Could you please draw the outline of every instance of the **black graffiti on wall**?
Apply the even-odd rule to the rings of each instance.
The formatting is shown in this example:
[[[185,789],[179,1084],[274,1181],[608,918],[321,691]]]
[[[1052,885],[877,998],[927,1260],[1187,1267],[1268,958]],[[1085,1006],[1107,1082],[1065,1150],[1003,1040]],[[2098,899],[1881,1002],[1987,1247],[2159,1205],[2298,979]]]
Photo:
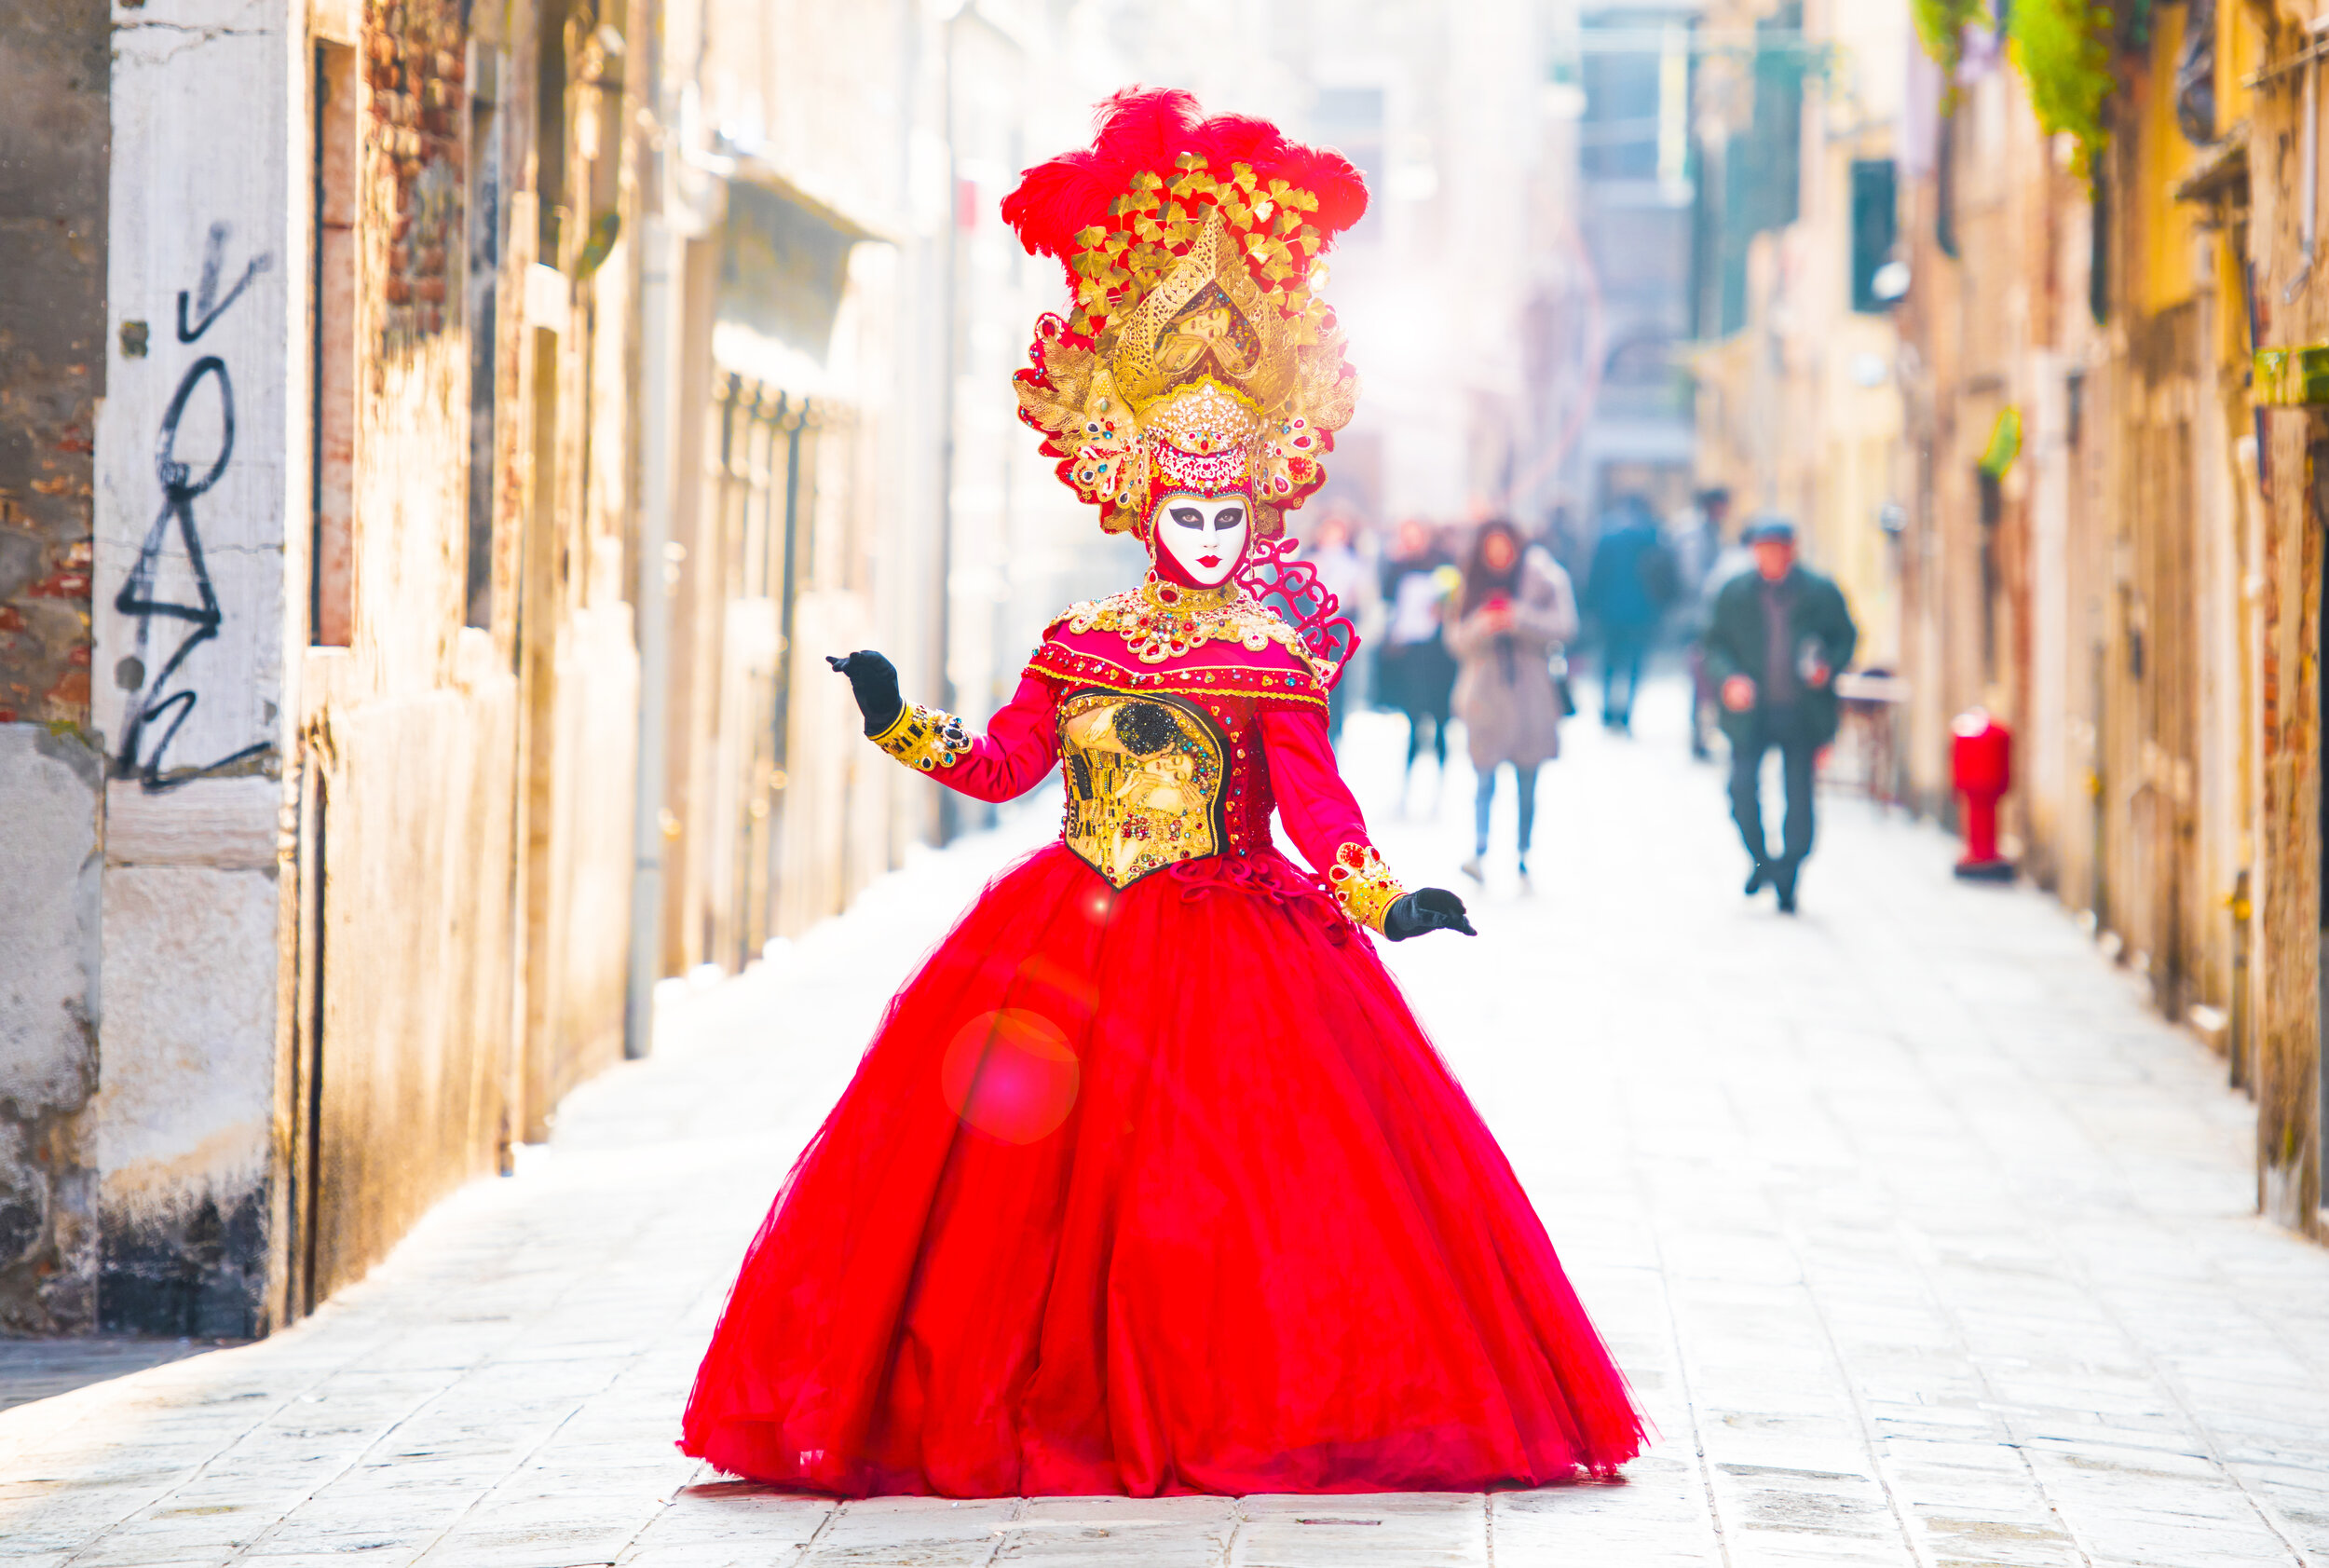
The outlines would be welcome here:
[[[231,234],[230,226],[220,222],[210,228],[198,287],[194,300],[197,319],[189,322],[187,292],[182,291],[177,294],[177,339],[182,345],[197,341],[219,317],[234,305],[255,278],[270,269],[273,259],[270,253],[261,252],[252,259],[222,300],[218,294],[225,243]]]
[[[223,357],[206,353],[186,369],[163,414],[155,452],[162,505],[114,603],[116,611],[134,620],[133,658],[123,664],[134,688],[114,770],[117,776],[135,777],[146,791],[164,790],[196,778],[226,771],[272,751],[272,742],[259,741],[208,763],[184,764],[170,760],[170,745],[199,701],[196,689],[178,681],[183,667],[195,649],[218,637],[225,618],[207,563],[195,504],[226,475],[234,455],[236,422],[233,380]],[[197,342],[237,301],[252,280],[268,268],[273,258],[264,252],[252,259],[223,299],[217,296],[221,265],[231,228],[222,222],[210,227],[194,320],[189,321],[187,293],[178,293],[178,338],[183,343]],[[182,424],[206,388],[215,414],[216,451],[205,460],[182,458],[178,450]],[[174,543],[184,563],[187,582],[183,589],[162,593],[157,585]],[[158,623],[174,623],[185,630],[157,668],[152,660]]]

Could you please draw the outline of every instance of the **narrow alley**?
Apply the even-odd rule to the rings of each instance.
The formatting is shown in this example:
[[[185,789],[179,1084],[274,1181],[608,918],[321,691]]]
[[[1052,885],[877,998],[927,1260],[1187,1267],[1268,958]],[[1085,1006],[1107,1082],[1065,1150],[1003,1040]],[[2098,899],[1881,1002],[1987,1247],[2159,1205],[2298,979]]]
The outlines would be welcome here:
[[[1581,1292],[1659,1428],[1623,1481],[1491,1495],[824,1502],[728,1480],[674,1452],[679,1408],[742,1249],[904,975],[992,873],[1055,829],[1055,784],[949,851],[926,852],[760,967],[674,1002],[652,1059],[622,1065],[576,1091],[513,1178],[475,1181],[431,1212],[370,1276],[266,1341],[182,1358],[0,1411],[0,1564],[12,1568],[350,1561],[541,1568],[576,1564],[2229,1564],[2329,1561],[2329,1252],[2256,1215],[2254,1111],[2198,1041],[2165,1025],[2056,903],[2031,892],[1954,882],[1951,842],[1929,827],[1831,793],[1798,920],[1746,901],[1717,770],[1685,760],[1680,686],[1655,686],[1629,741],[1575,724],[1543,788],[1536,891],[1524,895],[1492,855],[1477,942],[1443,938],[1386,949],[1423,1019],[1514,1161]],[[1396,811],[1397,720],[1358,716],[1344,756],[1387,857],[1412,879],[1460,885],[1472,781],[1459,761],[1434,814],[1425,766],[1410,817]],[[0,1345],[12,1378],[73,1352],[70,1341]]]

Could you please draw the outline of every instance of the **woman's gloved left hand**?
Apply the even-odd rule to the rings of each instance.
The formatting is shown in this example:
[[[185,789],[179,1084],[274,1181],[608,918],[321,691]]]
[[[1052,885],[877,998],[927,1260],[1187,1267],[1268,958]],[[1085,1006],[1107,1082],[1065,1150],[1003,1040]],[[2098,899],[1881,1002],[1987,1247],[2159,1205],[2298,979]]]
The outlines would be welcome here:
[[[1456,893],[1440,888],[1423,888],[1410,893],[1396,900],[1383,914],[1383,936],[1392,941],[1402,941],[1431,931],[1447,929],[1471,935],[1478,934],[1468,920],[1464,905]]]
[[[833,670],[848,678],[865,722],[865,732],[868,737],[879,734],[895,722],[904,706],[895,665],[878,651],[860,650],[844,657],[827,656],[826,661]]]

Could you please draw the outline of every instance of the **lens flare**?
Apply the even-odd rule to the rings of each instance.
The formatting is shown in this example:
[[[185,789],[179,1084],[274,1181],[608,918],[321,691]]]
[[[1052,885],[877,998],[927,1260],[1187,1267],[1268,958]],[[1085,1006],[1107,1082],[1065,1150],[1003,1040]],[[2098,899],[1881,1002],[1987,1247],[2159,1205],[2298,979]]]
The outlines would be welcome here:
[[[1080,1083],[1080,1063],[1063,1030],[1050,1019],[1027,1008],[1005,1008],[977,1016],[965,1024],[947,1047],[940,1064],[941,1090],[949,1107],[963,1123],[1003,1141],[1022,1145],[1035,1142],[1057,1129],[1074,1105]]]

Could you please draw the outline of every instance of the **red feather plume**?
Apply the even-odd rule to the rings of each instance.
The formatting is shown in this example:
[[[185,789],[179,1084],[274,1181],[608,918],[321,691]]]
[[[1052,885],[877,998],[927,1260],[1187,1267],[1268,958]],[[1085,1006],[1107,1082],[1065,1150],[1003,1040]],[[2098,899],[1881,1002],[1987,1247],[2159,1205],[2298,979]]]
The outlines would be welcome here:
[[[1369,199],[1363,177],[1339,152],[1292,143],[1270,122],[1246,116],[1205,116],[1193,96],[1182,90],[1132,89],[1122,90],[1100,103],[1093,146],[1062,155],[1026,170],[1019,184],[1001,203],[1001,214],[1029,252],[1066,261],[1077,252],[1077,236],[1089,227],[1107,225],[1111,205],[1144,170],[1169,180],[1178,172],[1178,157],[1193,151],[1219,170],[1243,161],[1262,180],[1281,179],[1317,197],[1318,208],[1308,219],[1327,243],[1363,216]]]

